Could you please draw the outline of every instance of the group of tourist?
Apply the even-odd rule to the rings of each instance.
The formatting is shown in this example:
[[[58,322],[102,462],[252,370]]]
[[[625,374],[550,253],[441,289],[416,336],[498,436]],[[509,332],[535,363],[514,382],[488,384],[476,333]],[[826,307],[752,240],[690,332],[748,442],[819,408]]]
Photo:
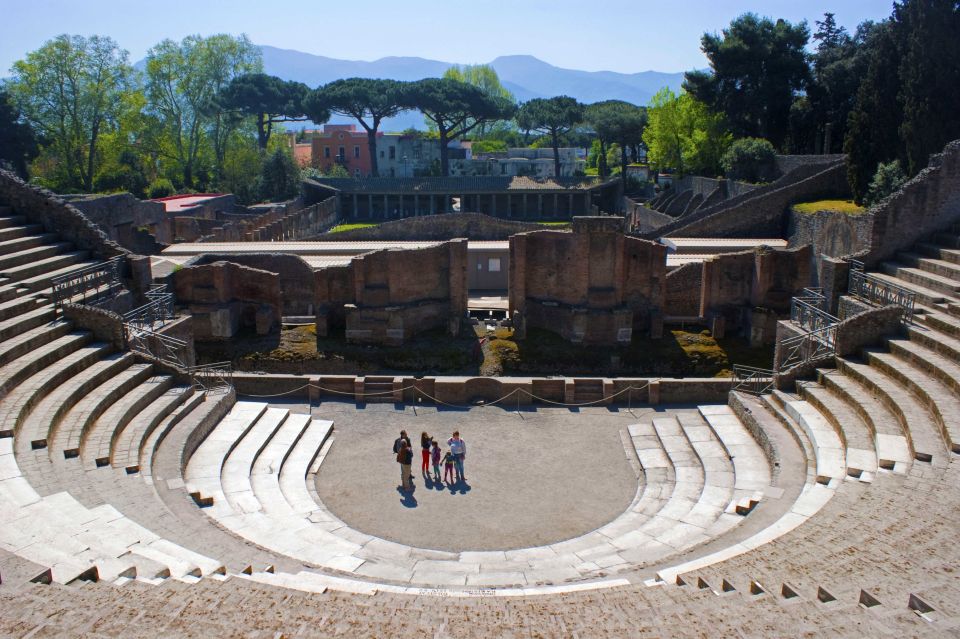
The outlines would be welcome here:
[[[452,435],[447,441],[449,448],[446,453],[442,453],[439,443],[426,432],[421,432],[421,471],[424,478],[429,479],[431,464],[433,469],[433,481],[441,482],[440,466],[442,461],[444,468],[443,482],[451,484],[467,480],[464,473],[464,462],[466,454],[466,443],[460,436],[459,431],[454,431]],[[412,463],[414,455],[411,441],[406,432],[401,431],[393,446],[393,451],[401,468],[402,489],[408,491],[412,489]]]

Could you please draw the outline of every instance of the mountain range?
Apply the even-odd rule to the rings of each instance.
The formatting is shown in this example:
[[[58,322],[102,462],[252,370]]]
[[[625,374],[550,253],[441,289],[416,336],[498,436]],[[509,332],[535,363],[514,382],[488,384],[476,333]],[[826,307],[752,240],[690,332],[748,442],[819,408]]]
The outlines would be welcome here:
[[[489,63],[497,73],[504,87],[513,93],[517,100],[524,101],[534,98],[568,95],[584,103],[588,103],[611,99],[619,99],[642,105],[647,104],[652,96],[665,85],[678,92],[684,73],[668,73],[649,71],[629,74],[606,71],[583,71],[556,67],[529,55],[499,56]],[[337,79],[352,77],[387,78],[406,81],[441,76],[453,63],[414,57],[386,57],[372,61],[353,61],[333,58],[269,46],[261,45],[264,68],[266,73],[288,80],[300,81],[313,88]],[[409,127],[424,128],[423,117],[413,111],[385,121],[382,130],[402,130]],[[330,122],[350,122],[341,118],[334,118]]]

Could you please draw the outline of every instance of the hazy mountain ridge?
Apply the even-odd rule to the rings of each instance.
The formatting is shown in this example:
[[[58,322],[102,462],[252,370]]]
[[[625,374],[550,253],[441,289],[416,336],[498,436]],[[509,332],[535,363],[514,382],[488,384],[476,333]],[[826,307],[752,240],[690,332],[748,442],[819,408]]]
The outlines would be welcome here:
[[[610,99],[618,99],[645,105],[659,89],[666,86],[677,92],[682,82],[683,73],[668,73],[649,71],[630,74],[607,71],[585,71],[559,68],[528,55],[500,56],[489,63],[497,72],[504,86],[522,101],[537,97],[550,97],[556,95],[568,95],[586,103]],[[440,76],[452,63],[415,57],[387,57],[372,61],[353,61],[333,58],[265,45],[261,45],[265,72],[289,80],[300,81],[312,87],[345,77],[369,77],[411,80]],[[424,128],[422,115],[415,113],[406,113],[385,122],[383,130],[400,130],[410,127]],[[338,118],[331,121],[349,121]]]

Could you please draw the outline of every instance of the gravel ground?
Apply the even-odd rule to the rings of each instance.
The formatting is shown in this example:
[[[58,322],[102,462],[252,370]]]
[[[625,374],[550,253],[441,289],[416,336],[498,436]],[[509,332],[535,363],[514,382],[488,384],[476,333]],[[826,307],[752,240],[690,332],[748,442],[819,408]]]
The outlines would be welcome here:
[[[621,514],[633,499],[639,484],[624,451],[620,434],[629,424],[651,418],[651,409],[621,410],[591,407],[577,412],[554,408],[540,408],[519,413],[491,407],[460,411],[373,404],[359,410],[353,403],[326,403],[314,408],[314,416],[331,419],[335,422],[334,443],[317,476],[317,493],[332,512],[358,531],[412,546],[450,551],[511,549],[553,543],[592,531]],[[424,430],[441,442],[442,449],[455,428],[467,443],[466,482],[449,486],[420,476],[419,437]],[[415,446],[413,493],[400,492],[400,469],[390,449],[401,428],[407,431]]]

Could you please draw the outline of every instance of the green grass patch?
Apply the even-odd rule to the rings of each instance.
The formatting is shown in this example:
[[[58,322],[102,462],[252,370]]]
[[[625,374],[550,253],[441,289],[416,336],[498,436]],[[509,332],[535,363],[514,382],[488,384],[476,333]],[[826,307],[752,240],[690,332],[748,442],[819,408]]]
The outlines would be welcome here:
[[[546,226],[564,227],[568,227],[571,223],[567,221],[539,221],[538,224]]]
[[[822,211],[841,213],[855,215],[865,212],[865,208],[856,204],[851,200],[821,200],[818,201],[794,204],[792,210],[799,213],[808,214],[813,214]]]
[[[329,234],[338,233],[377,226],[377,224],[371,223],[347,223],[343,224],[339,224],[328,231]]]

